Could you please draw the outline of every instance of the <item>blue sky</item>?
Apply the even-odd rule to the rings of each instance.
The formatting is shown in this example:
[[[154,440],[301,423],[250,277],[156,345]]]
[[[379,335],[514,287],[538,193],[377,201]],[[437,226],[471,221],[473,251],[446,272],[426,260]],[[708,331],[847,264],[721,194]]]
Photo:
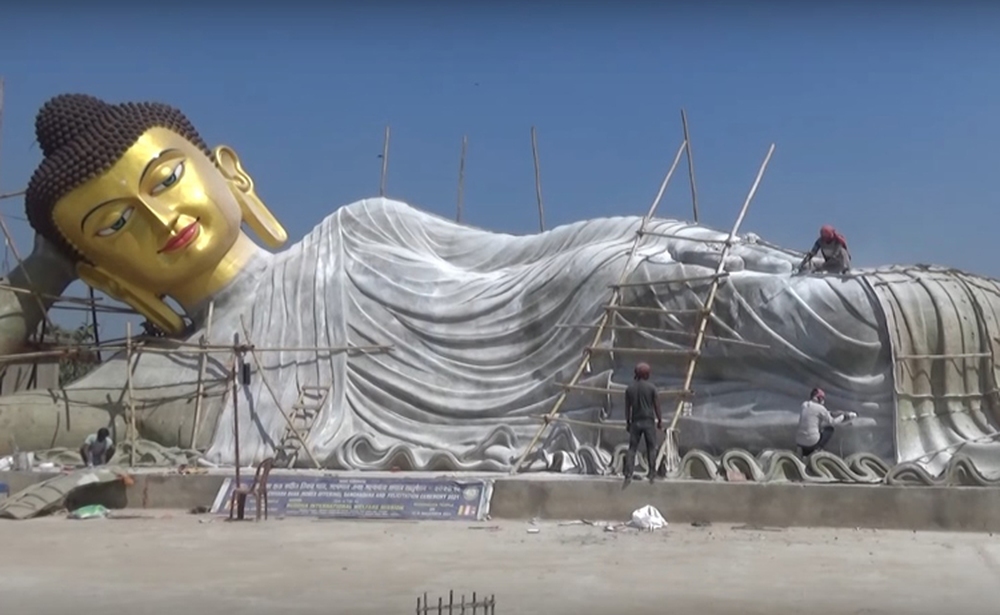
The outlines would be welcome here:
[[[951,9],[896,3],[795,4],[791,3],[710,3],[698,10],[679,3],[622,5],[497,3],[367,4],[336,3],[322,9],[287,2],[269,10],[248,5],[180,2],[146,8],[113,3],[62,9],[5,9],[0,40],[0,72],[7,82],[0,154],[0,194],[22,189],[41,155],[33,142],[33,115],[47,98],[63,92],[86,92],[112,101],[157,100],[181,107],[211,144],[227,143],[239,151],[262,196],[296,240],[339,206],[377,194],[384,125],[392,126],[387,194],[449,217],[454,216],[461,138],[469,135],[465,190],[466,222],[498,231],[526,233],[537,229],[529,129],[537,126],[547,223],[552,226],[592,217],[645,212],[682,137],[679,108],[688,110],[703,222],[728,230],[770,142],[778,147],[743,229],[790,247],[807,249],[821,224],[832,223],[847,236],[857,264],[940,263],[1000,277],[1000,262],[993,257],[1000,217],[1000,11],[982,3],[956,3]],[[661,216],[689,218],[691,200],[685,171],[680,173],[666,194]],[[20,199],[0,201],[22,251],[29,251],[31,238]]]

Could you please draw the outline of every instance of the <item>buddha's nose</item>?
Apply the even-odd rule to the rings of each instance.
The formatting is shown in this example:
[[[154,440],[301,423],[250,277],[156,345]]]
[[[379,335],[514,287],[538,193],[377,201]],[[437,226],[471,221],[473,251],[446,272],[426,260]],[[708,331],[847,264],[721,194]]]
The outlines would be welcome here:
[[[152,199],[141,199],[142,205],[160,225],[169,230],[172,228],[175,218],[177,217],[175,212],[170,208]]]

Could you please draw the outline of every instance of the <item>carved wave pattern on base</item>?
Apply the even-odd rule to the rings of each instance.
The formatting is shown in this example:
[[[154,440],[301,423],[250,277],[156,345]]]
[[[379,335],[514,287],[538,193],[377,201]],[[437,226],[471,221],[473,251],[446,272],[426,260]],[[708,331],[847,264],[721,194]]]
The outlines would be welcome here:
[[[717,457],[701,450],[691,450],[683,456],[676,479],[725,481],[733,469],[751,482],[777,482],[883,484],[894,486],[959,486],[1000,487],[1000,476],[988,476],[981,472],[969,457],[960,454],[953,457],[942,472],[935,476],[915,462],[904,462],[891,467],[878,457],[867,453],[859,453],[843,458],[827,452],[816,452],[805,462],[790,450],[767,450],[756,456],[743,449],[732,449]],[[612,467],[617,473],[621,472],[627,447],[621,445],[615,451]],[[645,461],[638,455],[636,460],[637,474],[649,471]]]
[[[1000,487],[1000,476],[988,475],[978,469],[971,458],[961,453],[953,456],[942,472],[936,476],[914,461],[891,466],[871,453],[857,453],[844,458],[822,450],[804,460],[791,450],[767,450],[755,456],[745,449],[731,449],[719,456],[695,448],[684,455],[675,478],[685,480],[726,481],[733,470],[750,482],[791,482],[821,484],[883,484],[893,486]],[[508,472],[516,451],[514,434],[509,428],[498,427],[479,445],[461,457],[444,450],[417,459],[409,447],[399,445],[386,449],[377,448],[365,435],[354,436],[336,457],[335,465],[343,469],[379,470],[470,471],[484,471],[482,456],[485,450],[496,447],[512,452],[511,459],[493,459],[485,471]],[[572,446],[570,431],[556,428],[546,438],[545,445],[529,460],[528,471],[570,473],[586,475],[621,474],[628,445],[617,446],[613,454],[586,444]],[[636,475],[644,475],[649,471],[644,456],[640,453],[636,458]]]

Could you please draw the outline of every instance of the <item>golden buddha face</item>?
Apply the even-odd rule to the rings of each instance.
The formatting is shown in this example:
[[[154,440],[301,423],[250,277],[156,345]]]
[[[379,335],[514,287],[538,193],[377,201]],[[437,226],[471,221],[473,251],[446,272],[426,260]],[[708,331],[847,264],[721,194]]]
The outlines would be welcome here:
[[[171,295],[171,291],[212,273],[218,267],[241,238],[242,211],[228,181],[208,156],[185,138],[168,129],[157,127],[149,130],[106,172],[74,189],[55,204],[52,215],[54,223],[66,239],[95,266],[112,273],[126,283],[153,293]]]

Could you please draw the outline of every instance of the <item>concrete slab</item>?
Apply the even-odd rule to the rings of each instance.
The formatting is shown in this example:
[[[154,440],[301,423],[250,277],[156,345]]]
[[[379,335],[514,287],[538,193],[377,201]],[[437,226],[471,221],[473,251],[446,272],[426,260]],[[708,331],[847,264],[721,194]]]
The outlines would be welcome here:
[[[893,487],[882,485],[807,484],[787,483],[736,483],[701,481],[662,481],[652,485],[637,481],[623,491],[620,480],[605,477],[529,474],[512,477],[506,474],[380,473],[335,473],[341,476],[396,476],[489,478],[495,481],[491,512],[494,519],[604,519],[627,520],[635,509],[648,503],[658,508],[669,521],[685,523],[698,522],[749,524],[782,527],[823,527],[1000,532],[1000,489],[975,487]],[[147,509],[188,509],[211,506],[225,478],[232,475],[232,470],[217,470],[205,474],[183,475],[156,470],[136,470],[130,487],[118,483],[100,487],[99,501],[109,507]],[[0,481],[11,485],[11,493],[52,474],[24,472],[0,472]],[[308,471],[283,471],[305,477],[331,473]]]
[[[606,532],[598,527],[540,522],[529,535],[527,522],[497,521],[476,524],[286,520],[263,522],[228,523],[177,511],[172,518],[77,521],[56,518],[0,523],[0,543],[11,556],[0,559],[0,593],[5,613],[73,613],[82,607],[94,613],[216,613],[314,615],[394,615],[414,612],[417,597],[427,591],[433,602],[450,591],[496,595],[496,613],[526,615],[572,614],[581,615],[696,613],[707,615],[772,615],[776,613],[808,613],[814,615],[940,615],[995,615],[1000,597],[1000,539],[984,535],[812,529],[761,531],[717,525],[700,529],[677,523],[656,533]]]

